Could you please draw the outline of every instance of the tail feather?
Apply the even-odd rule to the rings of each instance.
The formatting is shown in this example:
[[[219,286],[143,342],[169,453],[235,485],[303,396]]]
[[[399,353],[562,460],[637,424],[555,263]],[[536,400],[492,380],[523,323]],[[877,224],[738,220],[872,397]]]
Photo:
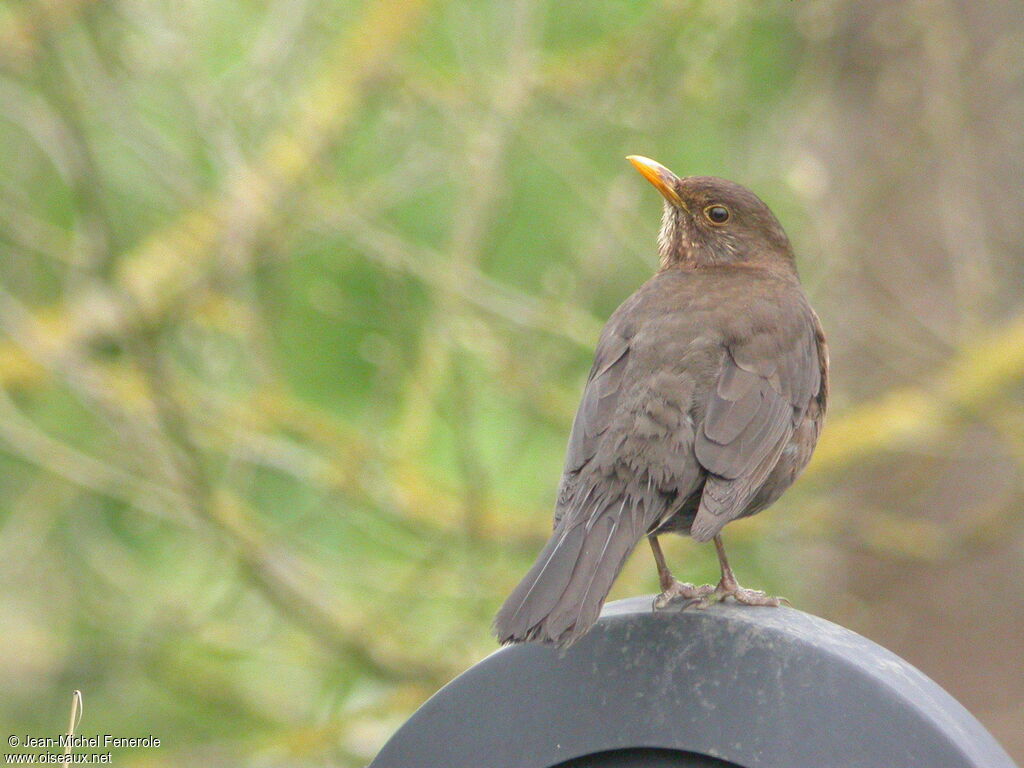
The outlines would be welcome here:
[[[537,626],[555,607],[566,585],[571,578],[573,569],[583,547],[585,530],[583,524],[567,525],[564,530],[556,530],[538,557],[534,565],[502,606],[495,620],[495,631],[502,643],[531,639],[526,636],[527,631]]]
[[[502,643],[533,641],[568,646],[584,634],[595,622],[614,581],[639,538],[646,532],[646,526],[637,518],[642,516],[642,504],[631,506],[621,497],[610,504],[604,504],[591,518],[563,520],[528,573],[499,611],[494,624],[495,633]]]

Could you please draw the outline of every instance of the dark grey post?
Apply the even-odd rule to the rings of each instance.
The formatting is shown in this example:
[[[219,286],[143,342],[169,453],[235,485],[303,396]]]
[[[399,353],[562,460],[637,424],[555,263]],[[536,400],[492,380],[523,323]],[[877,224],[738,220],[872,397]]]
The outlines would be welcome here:
[[[863,637],[830,622],[796,610],[719,605],[707,610],[652,612],[650,596],[610,603],[592,632],[565,653],[531,644],[498,650],[446,686],[420,708],[384,747],[370,768],[609,768],[616,766],[790,768],[1014,768],[1013,762],[988,732],[950,695],[906,662]]]

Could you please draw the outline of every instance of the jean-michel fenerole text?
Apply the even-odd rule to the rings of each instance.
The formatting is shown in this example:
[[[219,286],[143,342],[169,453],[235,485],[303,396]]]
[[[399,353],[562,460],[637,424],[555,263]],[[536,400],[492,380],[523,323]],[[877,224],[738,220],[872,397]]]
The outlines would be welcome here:
[[[109,734],[100,734],[91,736],[62,734],[64,735],[42,737],[24,736],[21,741],[21,746],[28,748],[152,748],[160,747],[160,739],[151,735],[140,737],[130,737],[116,736]]]

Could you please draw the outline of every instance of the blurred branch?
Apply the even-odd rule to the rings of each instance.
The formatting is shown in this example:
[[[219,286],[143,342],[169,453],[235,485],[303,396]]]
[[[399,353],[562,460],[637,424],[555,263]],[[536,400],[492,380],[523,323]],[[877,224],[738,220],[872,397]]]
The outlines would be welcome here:
[[[821,442],[807,471],[808,476],[816,477],[833,473],[879,450],[896,449],[902,444],[915,441],[967,413],[974,411],[1000,395],[1024,377],[1024,314],[1013,320],[1002,330],[975,344],[964,347],[935,379],[933,386],[928,389],[913,387],[888,392],[876,400],[862,404],[828,421]]]
[[[459,499],[453,489],[416,464],[399,461],[391,450],[368,439],[365,433],[281,390],[265,390],[245,402],[226,401],[207,392],[190,391],[187,396],[200,403],[209,417],[202,429],[214,434],[198,436],[218,448],[233,442],[238,457],[249,464],[269,467],[334,498],[344,499],[352,507],[372,509],[375,518],[384,519],[416,536],[419,541],[445,541],[460,530],[462,520]],[[496,547],[534,546],[538,540],[522,529],[520,519],[543,520],[546,510],[524,510],[492,497],[478,519],[480,542]],[[387,473],[387,483],[381,483],[381,472]]]
[[[92,362],[84,352],[84,348],[98,329],[117,315],[117,307],[100,291],[93,298],[93,312],[81,312],[76,315],[67,307],[48,322],[41,318],[12,294],[0,287],[0,329],[28,356],[28,360],[62,381],[88,406],[99,413],[122,441],[135,447],[135,454],[131,458],[144,463],[150,473],[159,475],[164,465],[164,444],[156,431],[152,416],[143,403],[125,397],[125,387]]]
[[[536,9],[534,0],[517,0],[510,9],[512,16],[504,74],[488,94],[487,111],[477,119],[470,113],[462,115],[469,126],[463,151],[465,170],[457,175],[461,184],[459,204],[450,229],[446,258],[433,260],[446,265],[444,277],[434,287],[432,316],[421,332],[418,359],[408,378],[410,385],[402,409],[397,438],[399,458],[413,463],[418,457],[418,450],[428,434],[438,392],[447,380],[454,361],[450,337],[452,312],[461,309],[461,299],[472,291],[482,243],[495,217],[495,204],[507,184],[502,169],[511,132],[530,100],[532,88],[532,74],[536,65]],[[468,435],[463,431],[455,439],[466,440]]]
[[[719,4],[698,2],[694,0],[663,0],[649,6],[644,15],[627,26],[598,38],[598,42],[546,59],[541,69],[541,84],[546,92],[561,98],[578,97],[580,91],[592,87],[605,88],[633,66],[649,68],[652,51],[660,45],[669,50],[685,51],[688,66],[709,62],[718,50],[730,40],[730,33],[745,19],[745,15],[756,12],[753,5],[740,3],[729,6],[725,12]]]
[[[201,281],[207,264],[226,237],[249,241],[293,186],[318,169],[317,159],[352,122],[368,82],[417,28],[417,24],[431,0],[372,0],[363,16],[331,47],[330,56],[297,100],[298,112],[284,122],[282,129],[267,140],[256,161],[235,173],[221,196],[183,215],[178,221],[148,239],[119,265],[118,281],[146,318],[158,318]]]
[[[244,505],[236,498],[218,493],[202,511],[232,545],[250,577],[280,613],[305,629],[334,652],[355,662],[381,679],[394,682],[431,683],[443,681],[451,671],[434,661],[396,652],[391,645],[373,642],[375,634],[368,619],[357,620],[354,613],[342,614],[319,595],[328,593],[326,589],[311,589],[314,579],[309,569],[273,545],[270,539],[259,531]]]
[[[595,83],[605,83],[633,63],[646,61],[636,55],[636,51],[650,51],[652,37],[663,31],[670,30],[677,35],[680,25],[674,22],[680,16],[692,17],[698,9],[696,3],[676,0],[665,0],[651,5],[644,15],[629,25],[612,33],[599,37],[597,42],[563,55],[549,58],[544,64],[542,71],[545,88],[555,93],[566,95]]]
[[[602,323],[590,313],[568,302],[535,297],[502,284],[483,274],[475,264],[455,264],[442,254],[427,247],[410,241],[367,220],[343,200],[335,197],[319,209],[321,220],[335,226],[363,247],[366,257],[389,269],[397,270],[414,277],[433,289],[447,291],[466,304],[518,326],[564,338],[581,347],[591,349],[596,342]]]
[[[217,488],[195,439],[188,412],[176,395],[173,375],[165,366],[154,338],[136,339],[133,348],[149,385],[149,393],[162,427],[177,449],[174,453],[179,478],[190,511],[213,527],[231,547],[253,582],[281,614],[305,629],[335,652],[353,660],[380,678],[394,682],[443,679],[445,670],[426,662],[407,657],[396,659],[383,658],[387,649],[366,641],[373,633],[352,626],[319,595],[325,590],[311,589],[310,569],[299,565],[299,560],[275,546],[240,500]]]
[[[483,282],[478,266],[483,244],[497,214],[496,204],[508,184],[503,169],[510,139],[531,99],[537,62],[538,9],[536,0],[516,0],[509,9],[512,15],[503,77],[495,81],[486,113],[470,124],[464,151],[465,170],[459,174],[462,189],[457,214],[453,219],[447,249],[449,258],[432,260],[446,265],[444,279],[435,285],[433,317],[421,333],[419,360],[408,379],[410,383],[398,430],[398,459],[405,465],[414,466],[438,406],[437,395],[446,381],[453,389],[461,413],[448,421],[454,435],[456,457],[462,476],[460,539],[466,542],[482,533],[488,472],[480,463],[472,423],[475,393],[463,387],[465,372],[453,332],[453,311],[458,312],[465,297],[478,296],[476,283]]]
[[[869,508],[858,510],[860,520],[856,537],[859,545],[882,556],[897,557],[907,561],[934,562],[967,556],[974,548],[990,548],[1005,539],[1007,530],[1012,530],[1020,514],[1018,499],[1014,498],[1011,503],[986,504],[966,503],[959,518],[948,521],[907,517],[885,509]]]
[[[18,411],[5,389],[0,385],[0,436],[7,444],[9,451],[55,476],[109,498],[114,498],[159,517],[169,517],[169,511],[180,507],[183,498],[170,489],[157,485],[84,453],[46,434]]]
[[[171,378],[165,375],[137,339],[131,342],[150,382],[150,396],[163,435],[153,432],[153,425],[138,412],[127,411],[92,363],[76,349],[74,335],[45,339],[29,310],[0,288],[0,327],[41,363],[54,370],[89,402],[98,403],[114,422],[136,423],[135,439],[145,432],[146,440],[170,438],[174,448],[160,451],[176,465],[179,489],[168,488],[137,478],[46,436],[19,413],[3,392],[0,402],[0,434],[18,455],[70,482],[114,498],[119,498],[139,509],[167,513],[154,503],[169,503],[212,525],[228,541],[258,587],[276,607],[335,651],[345,653],[382,678],[390,680],[442,679],[444,672],[426,663],[418,663],[411,659],[379,660],[377,651],[356,638],[369,637],[370,633],[350,632],[337,614],[306,588],[294,568],[283,564],[296,561],[273,548],[240,503],[230,503],[215,495],[190,436],[188,422],[171,393]],[[128,436],[125,443],[136,451],[142,446]]]
[[[8,7],[0,16],[0,64],[6,64],[18,67],[24,65],[37,54],[47,35],[76,20],[84,7],[96,0],[46,0],[25,4],[18,11]]]

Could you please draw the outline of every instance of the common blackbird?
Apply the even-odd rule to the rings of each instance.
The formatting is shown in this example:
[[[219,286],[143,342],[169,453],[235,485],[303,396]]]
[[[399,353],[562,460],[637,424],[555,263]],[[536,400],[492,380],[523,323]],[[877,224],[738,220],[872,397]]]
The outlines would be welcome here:
[[[781,599],[740,587],[728,565],[720,534],[727,522],[759,512],[779,498],[808,463],[820,433],[828,393],[828,352],[822,328],[800,285],[791,243],[774,215],[758,197],[739,184],[715,177],[680,177],[650,159],[632,155],[628,159],[665,199],[659,238],[660,270],[615,311],[600,336],[593,364],[571,432],[555,511],[553,534],[529,572],[500,609],[493,627],[502,644],[526,640],[567,646],[589,631],[630,551],[646,535],[653,550],[662,589],[656,608],[683,597],[703,608],[728,596],[743,604],[777,606]],[[666,565],[657,537],[668,532],[688,534],[701,543],[714,539],[721,568],[719,585],[698,587],[675,580]]]

